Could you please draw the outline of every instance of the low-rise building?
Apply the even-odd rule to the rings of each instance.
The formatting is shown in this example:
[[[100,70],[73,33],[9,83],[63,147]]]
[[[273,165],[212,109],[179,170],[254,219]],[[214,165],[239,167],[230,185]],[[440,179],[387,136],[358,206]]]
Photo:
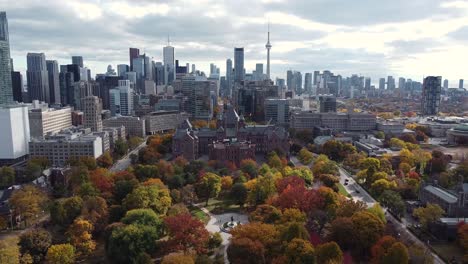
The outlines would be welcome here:
[[[89,157],[97,158],[103,154],[103,145],[101,136],[91,135],[87,135],[82,132],[64,131],[53,135],[46,135],[44,139],[32,139],[29,145],[29,150],[31,158],[38,157],[45,157],[50,161],[52,166],[64,166],[70,158]]]
[[[43,108],[34,108],[29,111],[29,122],[31,137],[36,138],[43,138],[46,134],[51,133],[55,133],[72,127],[72,109],[69,107],[59,108],[57,109],[45,107]]]
[[[303,111],[301,112],[296,112],[292,113],[291,118],[290,127],[298,131],[305,130],[313,131],[314,127],[321,127],[328,128],[336,132],[347,131],[368,131],[376,129],[376,115],[365,113],[335,113],[331,112],[325,113],[321,113],[309,111]]]
[[[437,186],[431,185],[422,186],[420,190],[419,197],[423,204],[430,203],[439,205],[445,212],[448,217],[468,217],[468,185],[467,183],[461,184],[454,190],[447,190]]]
[[[237,139],[225,139],[223,140],[215,141],[209,145],[209,156],[210,160],[216,160],[223,163],[230,162],[234,163],[236,166],[240,166],[241,161],[245,159],[255,159],[255,145],[247,141],[237,141]]]
[[[155,112],[147,114],[149,115],[144,116],[145,122],[146,134],[151,135],[156,133],[163,132],[170,130],[174,130],[185,120],[189,118],[188,114],[184,112],[172,111],[159,111]]]
[[[103,126],[106,127],[118,127],[123,126],[125,127],[125,131],[129,137],[137,136],[143,138],[145,137],[145,133],[146,129],[145,120],[141,118],[137,117],[125,116],[118,116],[103,120]]]
[[[468,145],[468,124],[462,124],[450,129],[446,132],[447,138],[448,143],[454,145]]]

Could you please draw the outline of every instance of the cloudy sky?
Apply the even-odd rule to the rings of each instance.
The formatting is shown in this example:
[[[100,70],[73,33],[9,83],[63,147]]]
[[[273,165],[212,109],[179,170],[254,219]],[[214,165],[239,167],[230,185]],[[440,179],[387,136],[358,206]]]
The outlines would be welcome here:
[[[426,75],[440,75],[450,80],[450,86],[456,86],[459,78],[467,79],[468,57],[468,1],[434,0],[265,0],[233,0],[229,1],[213,0],[81,0],[0,0],[0,9],[7,11],[9,23],[11,51],[16,70],[25,71],[26,57],[27,52],[44,52],[47,59],[56,59],[61,64],[70,63],[72,55],[82,55],[86,65],[95,73],[104,72],[108,64],[115,65],[128,62],[128,47],[137,47],[158,61],[162,61],[162,48],[167,42],[167,34],[171,36],[171,44],[176,48],[176,58],[183,63],[195,63],[198,69],[208,71],[210,62],[217,64],[224,75],[226,58],[233,58],[233,47],[245,47],[246,70],[250,72],[258,62],[266,63],[265,45],[268,20],[271,26],[272,76],[284,78],[288,69],[310,72],[327,69],[345,76],[355,73],[372,77],[372,82],[377,83],[377,78],[389,75],[420,80]]]

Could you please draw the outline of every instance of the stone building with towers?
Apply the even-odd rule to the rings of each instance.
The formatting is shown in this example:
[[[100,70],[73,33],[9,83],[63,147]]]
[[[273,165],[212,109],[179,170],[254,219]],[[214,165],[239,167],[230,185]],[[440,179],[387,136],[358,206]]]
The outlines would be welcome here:
[[[265,125],[247,125],[242,115],[240,117],[232,105],[225,105],[223,111],[218,114],[217,121],[217,125],[216,129],[204,128],[194,129],[188,120],[182,123],[175,132],[173,139],[173,152],[174,156],[183,156],[187,159],[192,160],[196,159],[203,155],[208,155],[210,159],[221,161],[231,161],[239,165],[241,160],[249,158],[255,158],[255,154],[266,154],[273,151],[287,155],[289,152],[289,133],[285,128],[269,124]]]

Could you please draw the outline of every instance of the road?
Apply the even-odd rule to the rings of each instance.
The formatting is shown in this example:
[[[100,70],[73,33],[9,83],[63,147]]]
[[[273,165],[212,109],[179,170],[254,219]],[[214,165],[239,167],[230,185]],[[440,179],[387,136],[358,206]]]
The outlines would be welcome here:
[[[116,172],[126,170],[131,164],[130,154],[138,154],[138,151],[144,147],[146,146],[146,142],[147,138],[145,138],[143,142],[133,150],[123,157],[116,162],[110,169],[111,172]]]
[[[374,205],[377,201],[365,190],[358,184],[355,181],[351,175],[339,166],[340,178],[340,183],[342,183],[347,192],[351,195],[353,200],[363,201],[369,206]],[[446,263],[438,256],[423,242],[409,231],[406,227],[405,221],[401,222],[392,215],[386,212],[387,221],[392,222],[396,230],[400,234],[400,238],[404,240],[409,244],[415,244],[420,246],[424,248],[426,252],[430,252],[433,258],[435,264],[441,264]],[[348,179],[348,184],[344,186],[345,180]]]

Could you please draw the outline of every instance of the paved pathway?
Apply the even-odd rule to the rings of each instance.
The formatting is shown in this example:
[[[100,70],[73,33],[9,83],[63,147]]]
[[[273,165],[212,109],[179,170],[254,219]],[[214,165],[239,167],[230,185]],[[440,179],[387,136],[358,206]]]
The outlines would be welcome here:
[[[233,217],[235,222],[239,221],[243,224],[248,223],[248,216],[243,214],[235,213],[226,213],[217,215],[210,212],[204,207],[198,203],[194,205],[198,207],[210,217],[210,219],[205,228],[211,233],[220,232],[222,239],[223,239],[222,243],[224,255],[224,263],[229,263],[227,256],[227,250],[230,240],[231,235],[228,233],[222,232],[220,228],[223,223],[231,221],[231,217]]]
[[[147,137],[146,137],[141,144],[134,149],[128,153],[123,157],[116,162],[110,169],[111,172],[116,172],[126,170],[131,164],[130,154],[138,154],[138,151],[147,145],[146,144]]]

